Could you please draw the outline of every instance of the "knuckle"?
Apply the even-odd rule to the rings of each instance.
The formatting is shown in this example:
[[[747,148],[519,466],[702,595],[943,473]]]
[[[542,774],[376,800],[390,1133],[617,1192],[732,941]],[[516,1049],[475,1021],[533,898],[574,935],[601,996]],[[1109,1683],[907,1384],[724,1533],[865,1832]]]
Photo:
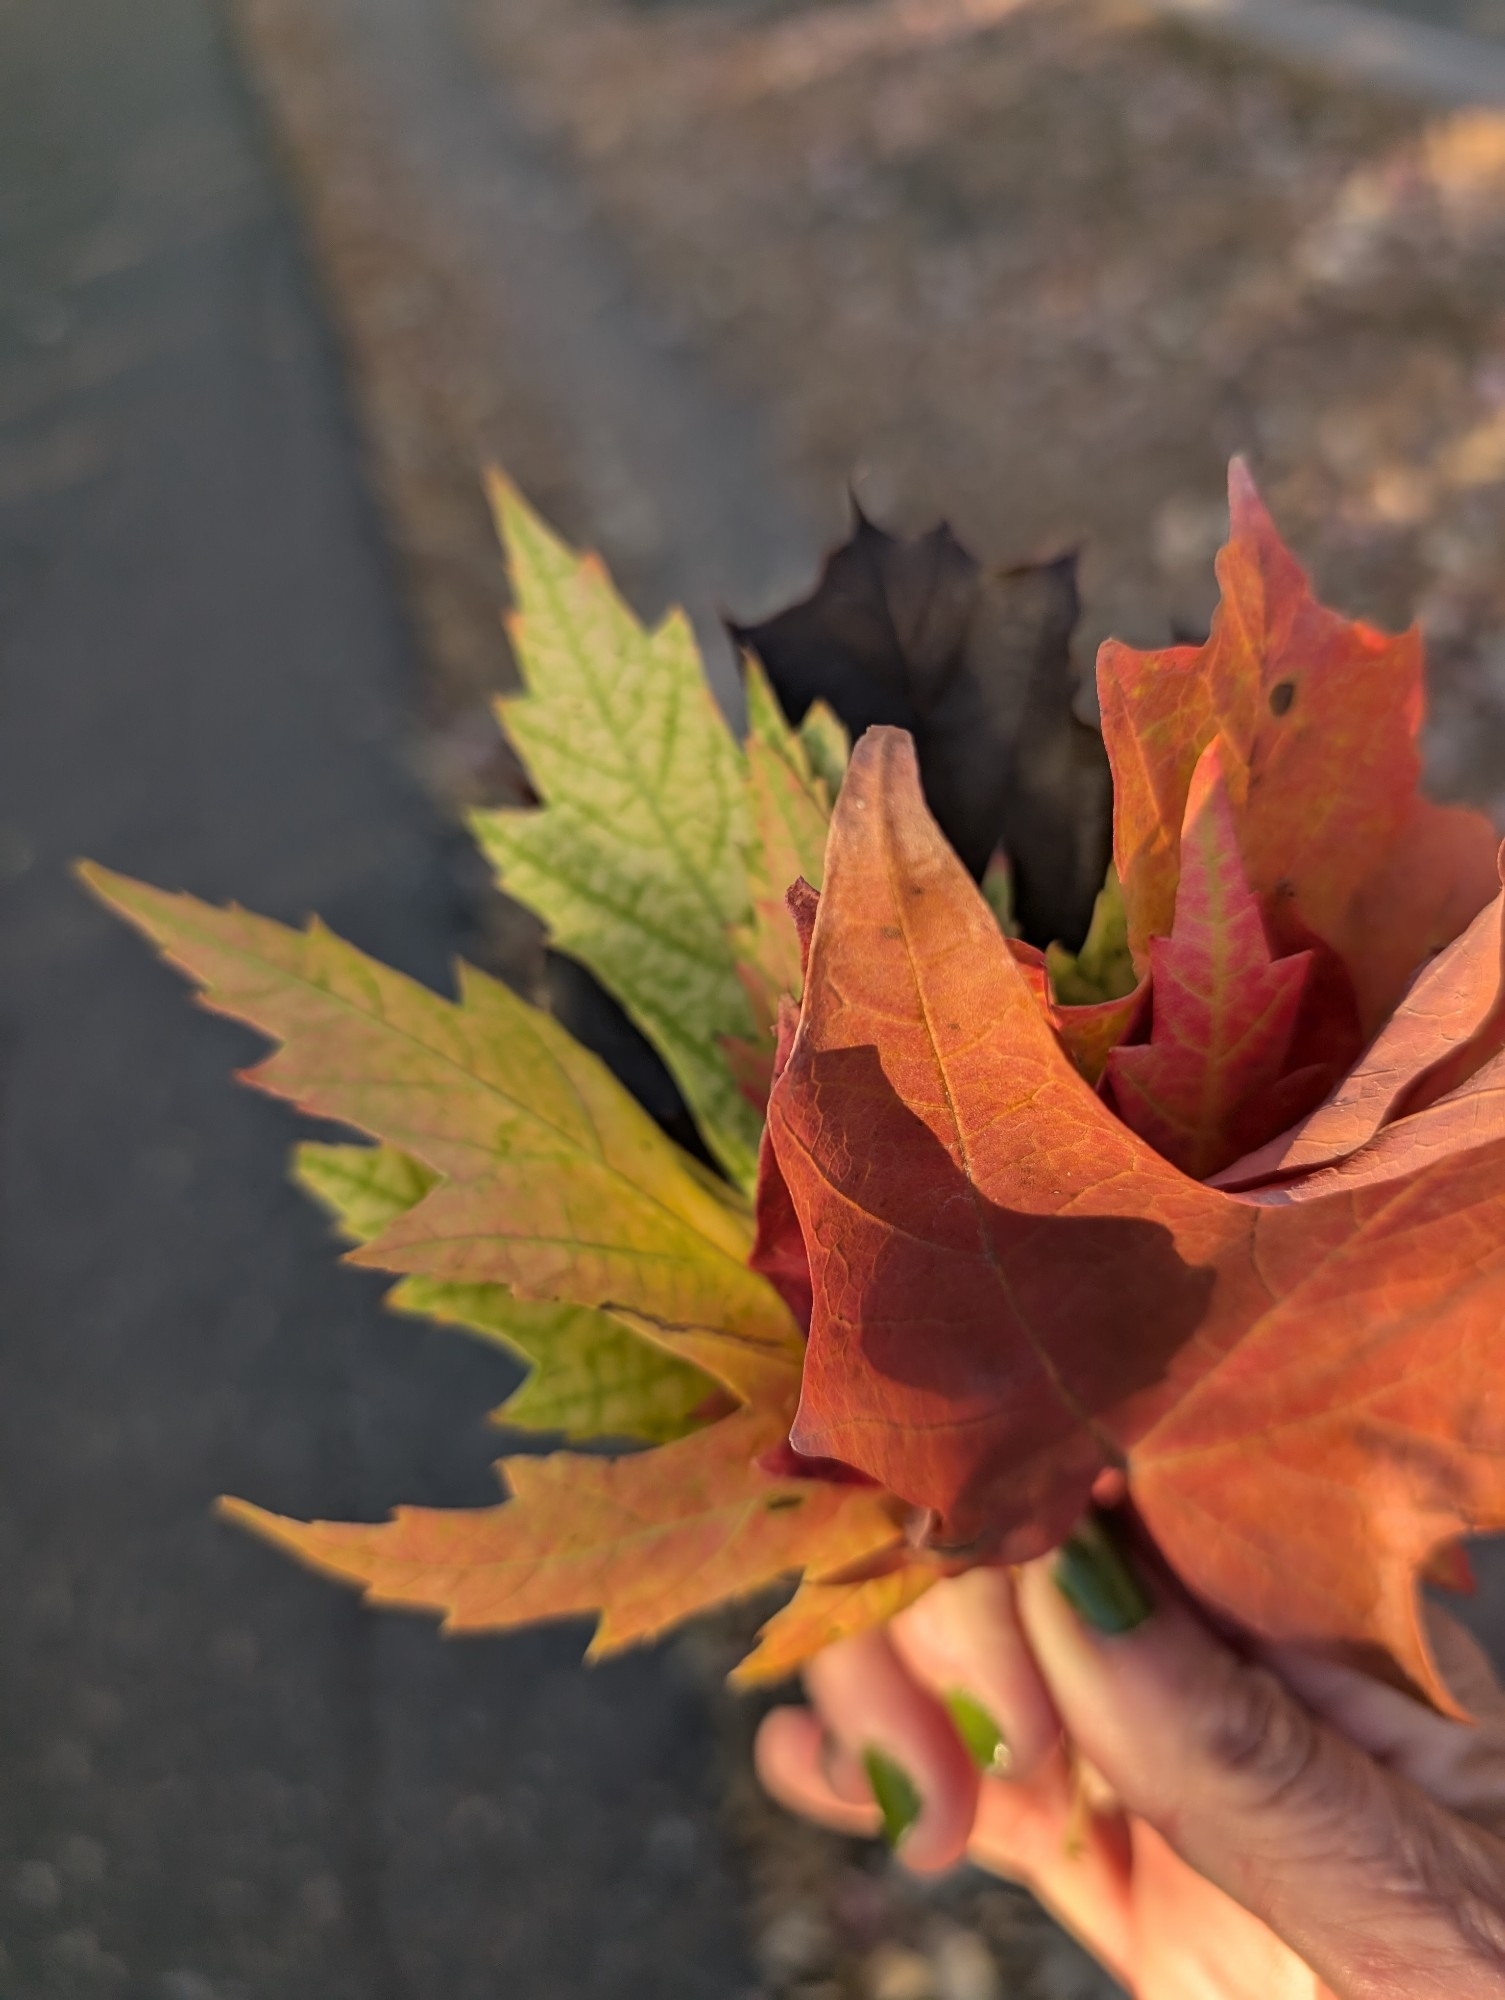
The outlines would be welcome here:
[[[1229,1660],[1222,1684],[1205,1709],[1200,1749],[1211,1765],[1241,1790],[1252,1809],[1270,1809],[1286,1803],[1310,1787],[1320,1763],[1321,1735],[1314,1721],[1268,1672]]]

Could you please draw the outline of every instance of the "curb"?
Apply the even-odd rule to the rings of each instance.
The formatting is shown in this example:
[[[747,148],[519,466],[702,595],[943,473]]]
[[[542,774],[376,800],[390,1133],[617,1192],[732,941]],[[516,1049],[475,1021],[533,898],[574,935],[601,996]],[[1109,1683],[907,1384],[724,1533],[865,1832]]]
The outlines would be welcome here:
[[[1258,48],[1265,53],[1319,71],[1343,83],[1365,85],[1446,108],[1505,106],[1505,49],[1459,31],[1429,25],[1342,0],[1142,0],[1150,13]]]

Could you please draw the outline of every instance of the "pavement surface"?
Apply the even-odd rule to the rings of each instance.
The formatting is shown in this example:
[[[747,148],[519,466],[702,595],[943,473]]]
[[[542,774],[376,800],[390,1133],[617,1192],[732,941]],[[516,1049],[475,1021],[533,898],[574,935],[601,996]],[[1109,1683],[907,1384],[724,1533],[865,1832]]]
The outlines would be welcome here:
[[[337,377],[260,130],[210,0],[46,8],[0,0],[0,1485],[0,1994],[16,2000],[435,2000],[736,1996],[751,1980],[716,1830],[700,1699],[673,1661],[640,1656],[584,1675],[578,1630],[445,1646],[425,1622],[378,1619],[210,1518],[221,1489],[300,1513],[378,1517],[396,1500],[475,1504],[495,1497],[484,1414],[510,1386],[506,1363],[480,1347],[382,1315],[377,1283],[339,1267],[322,1225],[284,1181],[292,1117],[229,1083],[254,1038],[191,1010],[178,983],[69,880],[76,853],[293,920],[315,906],[363,947],[443,984],[453,911],[445,839],[402,764],[414,663],[356,468]]]

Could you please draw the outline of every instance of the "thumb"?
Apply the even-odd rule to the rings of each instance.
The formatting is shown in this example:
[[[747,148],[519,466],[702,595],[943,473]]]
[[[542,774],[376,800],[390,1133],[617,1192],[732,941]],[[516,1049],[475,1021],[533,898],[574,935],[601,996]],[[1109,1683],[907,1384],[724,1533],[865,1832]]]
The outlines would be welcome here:
[[[1067,1732],[1131,1812],[1148,1822],[1189,1865],[1264,1922],[1345,2000],[1407,1995],[1407,2000],[1505,2000],[1505,1843],[1457,1819],[1312,1716],[1272,1673],[1239,1658],[1162,1589],[1144,1621],[1114,1636],[1090,1629],[1062,1592],[1080,1579],[1048,1559],[1029,1566],[1020,1579],[1020,1615]]]

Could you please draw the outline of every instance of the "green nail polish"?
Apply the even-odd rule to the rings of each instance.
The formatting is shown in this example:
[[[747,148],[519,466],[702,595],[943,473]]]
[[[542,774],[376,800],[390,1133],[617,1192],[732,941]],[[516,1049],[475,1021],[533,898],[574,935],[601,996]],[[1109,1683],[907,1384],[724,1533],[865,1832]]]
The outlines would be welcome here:
[[[882,1816],[884,1836],[890,1848],[896,1849],[919,1817],[922,1805],[921,1796],[909,1775],[895,1760],[877,1748],[869,1747],[863,1752],[862,1761],[873,1796]]]
[[[964,1745],[981,1771],[1004,1775],[1012,1763],[1010,1747],[1004,1734],[986,1708],[965,1690],[957,1689],[945,1695],[945,1705]]]
[[[1082,1621],[1104,1636],[1120,1636],[1134,1630],[1150,1616],[1153,1603],[1101,1518],[1089,1514],[1058,1550],[1054,1572],[1055,1583]]]

